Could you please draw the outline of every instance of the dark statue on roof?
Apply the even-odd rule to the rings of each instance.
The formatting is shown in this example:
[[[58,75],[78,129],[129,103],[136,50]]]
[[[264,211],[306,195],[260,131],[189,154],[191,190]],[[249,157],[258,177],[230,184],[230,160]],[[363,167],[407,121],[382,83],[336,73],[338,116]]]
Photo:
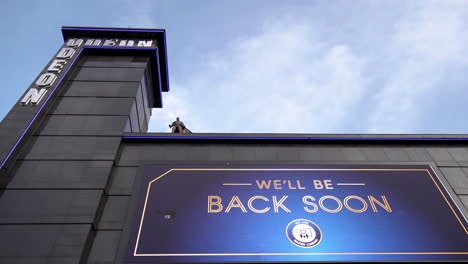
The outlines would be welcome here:
[[[189,129],[185,127],[185,125],[181,120],[180,122],[179,117],[177,117],[175,121],[171,124],[170,123],[169,127],[172,128],[172,133],[192,133]]]

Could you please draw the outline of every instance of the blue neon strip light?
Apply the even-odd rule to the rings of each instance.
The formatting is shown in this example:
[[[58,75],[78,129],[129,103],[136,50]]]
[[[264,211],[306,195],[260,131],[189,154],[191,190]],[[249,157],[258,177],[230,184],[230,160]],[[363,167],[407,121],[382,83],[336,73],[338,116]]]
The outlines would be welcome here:
[[[97,28],[85,28],[67,27],[62,27],[62,30],[72,30],[91,31],[114,31],[133,32],[144,32],[161,33],[165,33],[165,30],[161,30],[153,29],[154,30],[148,29],[120,29],[102,28],[103,29]]]
[[[345,137],[341,138],[337,137],[203,137],[205,136],[199,137],[189,136],[185,137],[177,136],[123,136],[122,139],[216,139],[239,140],[306,140],[329,141],[333,140],[338,141],[350,140],[367,141],[377,140],[388,141],[463,141],[468,140],[468,138],[361,138]]]
[[[159,56],[158,52],[156,50],[156,58],[157,68],[159,87],[159,92],[161,95],[161,102],[162,100],[162,83],[160,71]],[[167,68],[166,69],[167,71]]]
[[[105,46],[107,47],[101,46],[88,46],[83,48],[90,49],[119,49],[136,50],[153,50],[157,51],[157,48],[140,48],[128,47],[110,46]]]
[[[40,113],[41,113],[44,107],[52,96],[57,88],[61,83],[64,78],[72,67],[81,54],[84,49],[125,49],[132,50],[130,49],[137,50],[155,50],[156,56],[158,76],[160,71],[157,48],[143,48],[121,47],[81,47],[78,51],[76,57],[72,60],[67,69],[59,79],[37,112],[27,126],[14,145],[2,162],[0,168],[1,170],[5,164],[25,135]],[[159,75],[159,88],[161,93],[161,80]],[[148,85],[147,88],[148,90]]]
[[[169,75],[168,68],[168,63],[167,48],[165,32],[164,33],[164,47],[165,61],[166,65],[165,69],[167,78],[166,82],[167,84],[167,91],[170,91]]]

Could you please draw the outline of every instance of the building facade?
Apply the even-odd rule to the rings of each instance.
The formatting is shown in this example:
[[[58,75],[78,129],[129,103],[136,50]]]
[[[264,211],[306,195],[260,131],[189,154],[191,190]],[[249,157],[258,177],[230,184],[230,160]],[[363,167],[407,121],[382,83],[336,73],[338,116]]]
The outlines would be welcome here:
[[[452,210],[454,223],[461,233],[465,232],[468,201],[468,135],[342,135],[320,134],[188,134],[146,133],[152,107],[163,107],[162,92],[169,92],[169,82],[165,30],[63,27],[64,44],[18,101],[0,124],[1,191],[0,200],[0,263],[109,263],[158,262],[158,254],[139,258],[133,241],[145,232],[140,208],[146,207],[150,190],[146,193],[144,179],[151,176],[153,167],[178,168],[229,168],[254,170],[260,168],[297,170],[306,168],[312,170],[350,168],[410,170],[414,166],[427,166],[437,178],[436,186],[447,201],[447,210]],[[218,254],[215,259],[203,254],[194,258],[163,256],[162,262],[260,261],[373,260],[468,260],[468,249],[457,248],[457,244],[468,244],[468,240],[457,233],[456,253],[451,249],[428,248],[429,257],[423,254],[381,255],[357,255],[361,249],[351,249],[341,255],[328,251],[315,255],[304,255],[299,259],[286,253],[277,259],[248,254],[238,258]],[[208,211],[204,202],[202,218],[217,212],[228,213],[226,207],[232,206],[233,214],[248,210],[247,201],[233,200],[222,204],[218,199],[224,190],[219,190],[208,197]],[[161,220],[182,219],[183,213],[161,208]],[[190,243],[203,244],[212,236],[207,231],[207,237],[186,238],[176,242],[183,246],[187,239]],[[368,212],[372,212],[370,206],[381,203],[380,212],[385,213],[385,205],[383,195],[374,197],[379,203],[362,202]],[[410,185],[414,198],[431,201],[415,185]],[[269,211],[287,212],[278,200]],[[289,190],[301,189],[303,182],[293,182]],[[267,207],[252,202],[248,205],[258,211]],[[178,197],[183,196],[182,189],[170,189]],[[238,237],[247,244],[256,238]],[[163,236],[156,236],[157,243],[165,244]],[[246,218],[246,224],[262,226]],[[230,241],[216,241],[229,247]],[[398,211],[389,199],[394,214]],[[327,234],[323,229],[324,243]]]

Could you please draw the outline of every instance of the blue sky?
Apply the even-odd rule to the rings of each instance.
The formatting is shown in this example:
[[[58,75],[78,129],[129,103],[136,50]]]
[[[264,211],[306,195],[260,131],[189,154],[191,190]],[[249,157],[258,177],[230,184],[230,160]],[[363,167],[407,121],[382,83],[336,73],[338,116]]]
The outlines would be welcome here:
[[[167,38],[171,91],[163,96],[164,109],[153,109],[150,131],[169,132],[168,124],[178,115],[193,132],[350,133],[407,133],[468,134],[468,125],[465,115],[468,96],[468,11],[468,1],[423,1],[271,1],[58,1],[24,1],[6,0],[0,2],[0,20],[2,27],[0,78],[4,80],[0,100],[0,115],[2,119],[62,44],[60,26],[77,26],[163,28],[167,29]]]

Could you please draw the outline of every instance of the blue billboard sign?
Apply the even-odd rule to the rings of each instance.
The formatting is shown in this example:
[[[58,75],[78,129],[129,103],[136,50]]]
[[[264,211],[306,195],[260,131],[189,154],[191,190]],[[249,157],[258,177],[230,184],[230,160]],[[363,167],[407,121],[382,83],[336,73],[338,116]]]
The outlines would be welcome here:
[[[173,166],[147,165],[142,168],[142,181],[134,220],[128,243],[127,262],[252,262],[333,261],[378,261],[455,260],[468,260],[468,226],[467,221],[436,173],[427,165],[383,166],[309,166],[299,165],[277,166]]]

